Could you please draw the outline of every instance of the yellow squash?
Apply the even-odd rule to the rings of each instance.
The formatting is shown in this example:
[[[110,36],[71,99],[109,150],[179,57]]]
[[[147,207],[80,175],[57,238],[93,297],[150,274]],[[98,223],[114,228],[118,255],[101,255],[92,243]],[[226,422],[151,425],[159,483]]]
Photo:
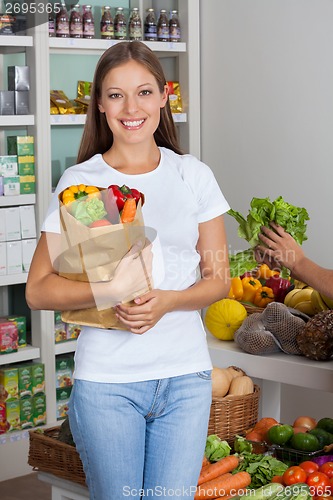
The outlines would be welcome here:
[[[244,306],[236,300],[225,298],[209,306],[206,312],[205,319],[205,324],[210,333],[221,340],[233,340],[234,333],[241,325],[247,316],[247,312]]]

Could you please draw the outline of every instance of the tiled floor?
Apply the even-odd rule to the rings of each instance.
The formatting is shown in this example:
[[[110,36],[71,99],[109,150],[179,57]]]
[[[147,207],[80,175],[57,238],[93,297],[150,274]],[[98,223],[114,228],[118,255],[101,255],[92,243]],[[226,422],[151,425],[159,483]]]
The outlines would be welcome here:
[[[13,479],[0,482],[0,496],[1,500],[51,500],[51,485],[39,480],[36,472],[31,474]]]

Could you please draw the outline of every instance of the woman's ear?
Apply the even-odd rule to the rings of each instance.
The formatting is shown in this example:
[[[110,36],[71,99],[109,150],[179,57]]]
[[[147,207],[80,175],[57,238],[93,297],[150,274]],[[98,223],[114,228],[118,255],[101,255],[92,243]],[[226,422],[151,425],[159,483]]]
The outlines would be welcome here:
[[[104,113],[105,111],[102,105],[100,104],[98,104],[98,108],[101,113]]]
[[[164,87],[163,93],[162,94],[162,98],[160,108],[164,108],[168,100],[169,92],[168,86],[167,83]]]

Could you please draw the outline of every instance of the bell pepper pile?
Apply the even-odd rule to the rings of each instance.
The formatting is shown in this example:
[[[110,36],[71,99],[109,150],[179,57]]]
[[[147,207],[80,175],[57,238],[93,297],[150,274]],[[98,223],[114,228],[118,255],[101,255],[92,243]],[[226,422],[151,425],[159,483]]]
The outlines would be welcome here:
[[[111,185],[106,189],[99,188],[95,186],[88,186],[81,184],[79,185],[71,185],[61,193],[60,198],[62,202],[70,213],[80,222],[85,225],[91,227],[99,227],[105,225],[132,222],[135,218],[137,206],[140,200],[143,206],[144,200],[144,195],[136,189],[125,186]]]
[[[253,271],[244,273],[242,276],[235,277],[231,279],[231,286],[229,292],[228,297],[239,301],[249,303],[262,308],[266,307],[267,304],[274,301],[283,302],[286,295],[293,286],[289,279],[281,278],[279,271],[272,270],[265,264],[263,264]]]

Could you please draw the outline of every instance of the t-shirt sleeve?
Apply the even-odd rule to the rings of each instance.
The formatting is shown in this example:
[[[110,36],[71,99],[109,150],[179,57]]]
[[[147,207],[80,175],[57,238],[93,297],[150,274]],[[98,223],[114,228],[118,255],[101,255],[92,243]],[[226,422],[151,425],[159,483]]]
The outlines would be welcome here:
[[[198,222],[203,223],[227,212],[230,207],[220,188],[220,187],[210,167],[193,156],[188,155],[186,159],[188,164],[184,166],[184,175],[190,185],[190,187],[198,203]]]

